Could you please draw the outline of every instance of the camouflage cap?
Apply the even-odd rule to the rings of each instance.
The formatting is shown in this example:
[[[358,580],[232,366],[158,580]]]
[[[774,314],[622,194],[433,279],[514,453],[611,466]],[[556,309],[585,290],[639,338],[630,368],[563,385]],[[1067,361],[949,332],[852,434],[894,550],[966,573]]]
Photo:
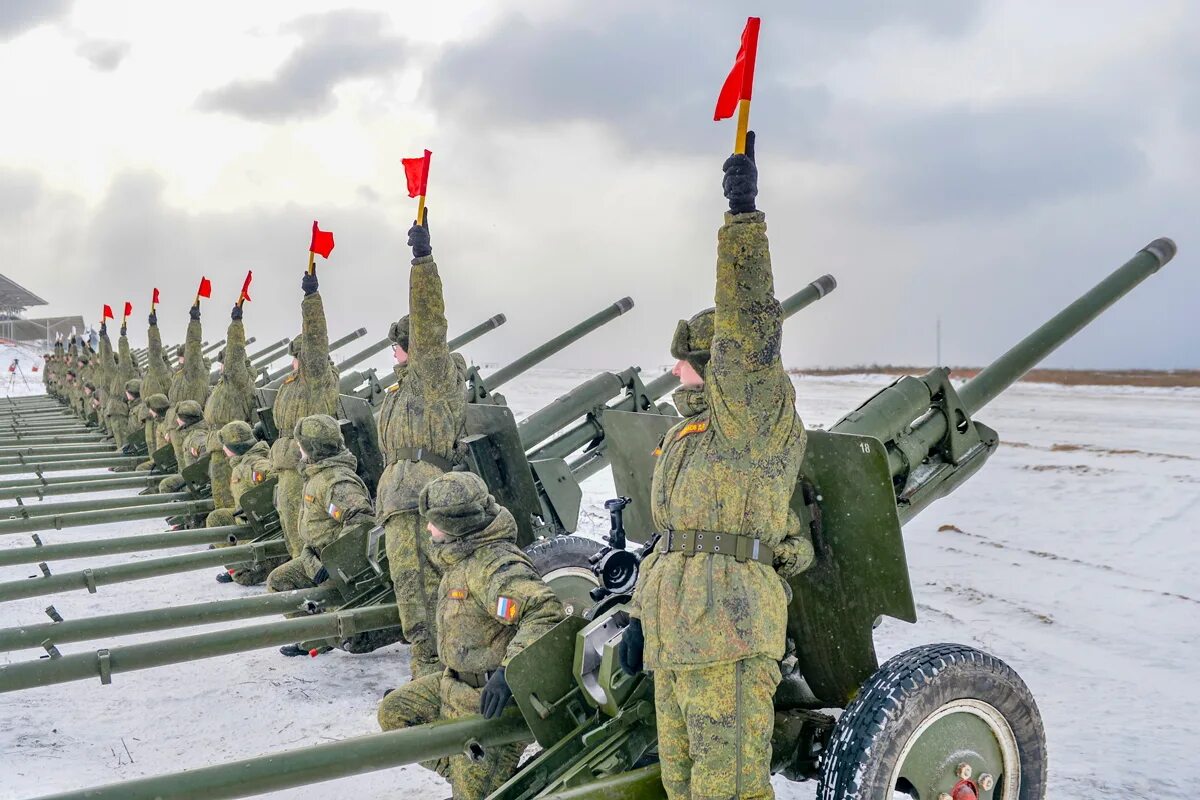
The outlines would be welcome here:
[[[710,308],[698,313],[688,320],[680,320],[672,339],[670,352],[673,357],[686,361],[702,376],[709,361],[715,326],[715,309]]]
[[[214,361],[224,364],[225,360],[226,353],[226,349],[222,348],[218,353]]]
[[[241,455],[248,451],[256,442],[253,430],[246,421],[236,420],[226,424],[220,429],[219,436],[222,444],[235,453]]]
[[[197,401],[191,400],[184,400],[179,403],[176,408],[176,416],[188,424],[193,424],[203,418],[203,409]]]
[[[168,409],[170,404],[166,395],[161,393],[156,393],[148,397],[145,402],[148,408],[160,414]]]
[[[296,423],[293,434],[303,451],[308,454],[310,462],[316,462],[336,454],[344,448],[344,441],[338,421],[331,416],[323,414],[317,414],[302,418]]]
[[[124,385],[124,390],[135,397],[140,397],[142,386],[142,381],[138,378],[134,378],[127,381]]]
[[[89,381],[85,381],[83,385],[85,389],[94,392],[96,388],[93,382]]]
[[[185,354],[185,345],[177,345],[175,349],[176,353],[176,358],[180,359],[184,358]]]
[[[390,325],[388,337],[393,344],[399,344],[406,352],[409,348],[409,336],[410,326],[409,315],[406,315]]]
[[[302,350],[301,334],[291,339],[288,348],[289,355],[295,358],[299,358]]]
[[[419,497],[419,511],[422,516],[447,535],[460,538],[483,530],[495,520],[501,509],[481,478],[471,472],[448,472],[431,481],[423,488]]]

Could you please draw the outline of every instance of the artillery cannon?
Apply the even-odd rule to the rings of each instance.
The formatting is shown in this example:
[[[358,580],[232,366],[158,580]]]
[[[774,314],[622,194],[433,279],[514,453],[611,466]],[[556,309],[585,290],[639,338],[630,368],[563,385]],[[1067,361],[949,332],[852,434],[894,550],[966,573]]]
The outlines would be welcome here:
[[[788,633],[795,647],[783,664],[784,677],[777,691],[772,768],[793,780],[817,779],[819,797],[866,800],[896,796],[1039,800],[1045,796],[1045,740],[1036,704],[1018,675],[998,659],[967,646],[944,644],[917,647],[878,665],[871,631],[879,615],[915,622],[916,616],[901,531],[903,523],[974,475],[999,444],[997,433],[974,418],[991,400],[1136,285],[1170,261],[1176,250],[1171,240],[1158,239],[972,379],[956,387],[942,368],[891,383],[827,431],[812,430],[792,506],[812,534],[816,561],[808,571],[791,579]],[[661,798],[651,686],[644,676],[628,677],[617,666],[616,651],[623,629],[622,607],[630,587],[606,585],[588,618],[570,617],[511,661],[506,674],[517,708],[496,720],[469,717],[108,786],[58,794],[41,799],[241,797],[533,738],[543,749],[490,798]],[[604,422],[618,492],[646,504],[651,475],[650,448],[673,421],[653,414],[612,412]],[[633,543],[649,542],[653,530],[634,517],[625,532]],[[836,719],[824,711],[841,708]]]
[[[258,382],[258,386],[264,386],[271,389],[276,389],[293,369],[289,362],[288,364],[270,373]],[[331,354],[367,334],[366,328],[358,328],[350,333],[330,343],[329,350]]]

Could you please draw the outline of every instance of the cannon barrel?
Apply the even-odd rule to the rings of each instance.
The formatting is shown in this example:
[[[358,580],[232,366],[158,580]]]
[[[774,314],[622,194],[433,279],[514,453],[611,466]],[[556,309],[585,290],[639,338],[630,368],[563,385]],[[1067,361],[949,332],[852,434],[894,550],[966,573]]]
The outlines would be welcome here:
[[[580,448],[603,438],[604,433],[598,421],[589,417],[576,427],[562,433],[529,455],[530,459],[553,458],[564,458]],[[838,287],[833,275],[826,274],[811,282],[801,289],[781,301],[784,318],[788,318],[826,296]],[[644,398],[653,403],[679,386],[679,380],[672,373],[668,372],[644,385]],[[634,411],[640,401],[639,397],[627,396],[609,408],[615,411]],[[607,458],[601,453],[595,453],[590,460],[589,475],[607,466]],[[522,440],[527,448],[547,437],[526,439],[523,432]],[[587,413],[592,407],[582,409],[579,415]],[[561,425],[550,432],[561,430]]]
[[[608,372],[601,373],[591,378],[527,417],[517,427],[522,444],[527,449],[551,436],[572,420],[602,406],[612,397],[622,391],[638,372],[638,368],[631,368],[619,374]]]
[[[252,364],[272,352],[281,348],[286,348],[290,343],[290,338],[284,337],[267,345],[252,353],[248,353],[247,357]]]
[[[532,735],[520,714],[511,710],[493,721],[471,716],[265,755],[230,763],[47,796],[36,800],[182,800],[199,797],[215,800],[249,796],[388,768],[464,752],[469,746],[492,747],[530,739]]]
[[[131,481],[135,478],[146,480],[153,478],[157,481],[161,481],[163,475],[150,475],[145,473],[118,476],[109,474],[93,474],[73,476],[46,477],[30,476],[18,478],[0,480],[0,499],[8,499],[2,492],[12,489],[27,490],[31,493],[35,493],[39,489],[68,484],[83,484],[102,483],[108,481]],[[116,483],[112,488],[126,488]],[[128,486],[135,486],[141,484],[131,482]]]
[[[105,441],[103,434],[84,428],[77,432],[32,436],[21,436],[19,432],[12,436],[0,436],[0,446],[30,446],[60,444],[98,443]]]
[[[507,320],[506,316],[502,313],[493,316],[481,323],[448,341],[448,347],[453,352],[463,347],[504,324]],[[343,374],[340,385],[340,392],[344,394],[349,393],[359,386],[368,379],[368,371],[358,371],[347,374],[341,372],[364,361],[356,356],[339,365],[339,372]],[[391,345],[390,339],[386,339],[379,343],[386,347]]]
[[[217,342],[210,345],[207,343],[202,343],[202,355],[207,357],[211,354],[216,352],[225,345],[226,339],[222,339]]]
[[[290,373],[292,368],[290,362],[289,364],[271,373],[266,377],[265,384],[265,388],[274,389],[281,385],[284,378]],[[330,343],[329,352],[333,352],[365,335],[367,331],[365,328],[359,328],[333,342]]]
[[[251,357],[251,366],[253,370],[260,370],[265,368],[270,364],[287,353],[291,343],[291,339],[285,337],[280,343],[271,348],[261,352],[261,354]]]
[[[37,462],[31,461],[21,464],[0,465],[0,475],[40,474],[46,472],[106,468],[112,466],[121,466],[134,467],[142,460],[140,457],[115,455],[100,457],[93,456],[89,457],[86,463],[49,461],[45,462]]]
[[[0,693],[97,677],[104,683],[109,683],[113,674],[157,667],[301,641],[348,637],[356,633],[396,626],[398,619],[396,605],[388,604],[333,612],[141,644],[118,646],[88,653],[0,665]]]
[[[556,336],[483,379],[483,384],[488,391],[495,391],[498,387],[572,344],[593,331],[624,314],[634,307],[634,301],[629,297],[624,297],[604,309]]]
[[[0,459],[4,459],[40,455],[84,455],[97,454],[112,455],[115,451],[111,443],[99,441],[74,444],[52,444],[43,446],[27,445],[14,445],[8,446],[0,445]]]
[[[70,468],[81,469],[87,469],[94,465],[105,466],[116,463],[110,460],[116,457],[127,457],[110,448],[110,450],[83,454],[79,453],[69,454],[50,454],[36,453],[30,456],[15,456],[0,458],[0,468],[37,464],[44,465],[67,464]]]
[[[160,576],[210,567],[249,562],[258,559],[271,558],[287,554],[286,542],[282,540],[267,541],[146,560],[124,564],[99,567],[0,583],[0,602],[85,589],[93,593],[101,586]]]
[[[97,539],[88,541],[45,545],[36,538],[37,546],[0,549],[0,566],[46,562],[86,557],[104,556],[151,550],[166,549],[204,544],[218,544],[237,539],[241,535],[254,534],[249,525],[232,525],[207,528]]]
[[[0,653],[42,646],[43,641],[52,641],[55,645],[94,640],[101,637],[133,635],[141,633],[205,625],[284,613],[309,608],[318,608],[339,596],[335,589],[312,588],[176,606],[31,625],[23,625],[0,630]]]
[[[0,519],[0,534],[26,533],[47,530],[55,530],[121,521],[131,521],[170,516],[206,514],[214,509],[214,502],[210,499],[179,502],[159,503],[140,507],[78,512],[35,517],[28,519]]]
[[[121,476],[115,476],[105,473],[80,476],[74,478],[95,478],[100,480],[86,481],[67,479],[42,479],[49,482],[38,484],[28,484],[12,487],[0,488],[0,500],[15,499],[19,498],[25,501],[53,496],[86,493],[97,493],[118,490],[147,488],[157,485],[165,475],[142,471]]]
[[[158,504],[184,501],[194,499],[189,491],[163,494],[124,496],[109,498],[92,498],[86,500],[19,505],[0,507],[0,521],[23,519],[92,510],[97,511],[118,511]]]

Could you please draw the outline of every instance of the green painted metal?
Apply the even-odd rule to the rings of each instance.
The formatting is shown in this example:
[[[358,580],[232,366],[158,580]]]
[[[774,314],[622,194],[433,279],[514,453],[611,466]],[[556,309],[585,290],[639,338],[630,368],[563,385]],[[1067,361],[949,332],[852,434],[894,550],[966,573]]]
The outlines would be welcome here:
[[[596,375],[527,417],[517,425],[523,447],[527,449],[551,437],[571,421],[599,408],[624,389],[638,373],[638,368],[631,368],[619,374],[606,372]]]
[[[0,446],[15,447],[65,444],[74,444],[95,443],[105,441],[104,434],[84,429],[77,432],[46,435],[7,437],[9,438],[0,437]]]
[[[40,544],[40,539],[35,539],[39,544],[32,547],[11,548],[0,550],[0,567],[20,564],[32,564],[77,558],[99,556],[192,546],[203,544],[223,544],[235,539],[247,539],[253,530],[250,526],[232,525],[192,530],[172,531],[58,544]]]
[[[125,564],[97,567],[74,572],[36,576],[23,580],[0,583],[0,602],[54,594],[68,591],[87,590],[93,593],[102,586],[206,568],[251,563],[287,554],[286,543],[281,540],[273,540],[140,561]]]
[[[325,608],[338,594],[330,589],[313,588],[147,610],[32,625],[23,625],[0,630],[0,652],[41,647],[45,641],[58,645],[84,641],[93,641],[102,637],[121,636],[186,627],[193,627],[302,610],[312,613]]]
[[[202,355],[207,357],[215,353],[226,344],[226,339],[222,339],[211,345],[206,342],[202,344]]]
[[[472,717],[437,722],[417,728],[403,729],[262,756],[222,765],[46,796],[37,800],[183,800],[237,798],[286,789],[432,759],[447,753],[464,752],[470,743],[485,748],[521,741],[528,738],[528,731],[520,715],[510,712],[495,720]]]
[[[123,496],[111,498],[95,498],[77,501],[43,503],[0,507],[0,521],[26,519],[58,514],[66,514],[84,511],[118,511],[128,508],[136,508],[158,504],[179,502],[195,499],[189,492],[179,492],[140,496]]]
[[[155,476],[144,474],[115,476],[109,473],[87,475],[46,477],[30,476],[12,479],[0,480],[0,499],[7,499],[8,495],[2,494],[10,490],[18,490],[36,493],[36,489],[48,489],[55,486],[98,484],[102,485],[110,481],[131,481],[135,478],[146,480],[157,478],[156,482],[161,481],[162,475]],[[112,488],[120,488],[118,484],[113,484]],[[129,487],[139,484],[130,483]]]
[[[94,652],[0,665],[0,693],[99,677],[102,683],[110,683],[112,675],[290,643],[308,639],[347,638],[357,633],[395,626],[398,620],[398,613],[394,604],[316,614],[282,621],[241,627],[229,630],[198,634],[144,644],[115,646]]]
[[[285,366],[267,375],[265,381],[260,381],[258,385],[271,389],[276,389],[281,385],[283,380],[291,371],[292,367],[290,361]],[[330,343],[329,352],[333,353],[348,344],[364,336],[367,332],[365,328],[358,328],[350,333]]]
[[[541,800],[659,800],[667,796],[661,782],[661,769],[659,764],[655,764],[565,789],[541,796]]]
[[[389,348],[392,344],[389,338],[385,338],[339,364],[338,369],[341,379],[339,388],[342,395],[351,393],[374,375],[374,370],[346,372],[377,353]],[[504,314],[497,314],[490,318],[448,341],[448,345],[451,351],[457,350],[504,324],[508,320]]]
[[[956,773],[957,765],[965,763],[971,765],[974,777],[986,773],[996,776],[1004,775],[1004,758],[1000,743],[990,725],[981,717],[971,713],[960,712],[946,715],[935,721],[918,736],[898,770],[898,774],[919,790],[922,797],[937,797],[943,793],[949,795],[960,781]],[[979,794],[980,800],[992,800],[993,795],[989,792]]]
[[[98,469],[123,466],[134,467],[144,459],[138,457],[117,455],[98,457],[93,456],[82,463],[47,461],[33,461],[23,464],[0,465],[0,475],[40,474],[46,472],[82,470],[87,469]]]
[[[19,457],[25,457],[27,461],[31,456],[65,455],[69,456],[110,455],[116,451],[112,444],[103,441],[72,444],[55,444],[44,446],[25,445],[13,446],[0,446],[0,459],[7,460]]]
[[[178,502],[160,503],[137,507],[90,512],[86,511],[51,515],[29,519],[0,519],[0,535],[48,530],[56,530],[121,521],[129,521],[171,516],[192,516],[213,511],[214,504],[211,499]]]
[[[248,353],[247,357],[252,364],[273,352],[281,348],[286,349],[290,343],[290,339],[286,336],[267,345],[252,353]]]
[[[109,459],[119,454],[110,447],[107,452],[103,451],[83,454],[78,453],[70,454],[50,454],[36,453],[31,456],[17,456],[0,458],[0,467],[7,466],[22,466],[35,463],[42,464],[77,463],[83,465],[89,465],[94,462],[105,463],[104,459]],[[82,466],[78,468],[87,468]]]

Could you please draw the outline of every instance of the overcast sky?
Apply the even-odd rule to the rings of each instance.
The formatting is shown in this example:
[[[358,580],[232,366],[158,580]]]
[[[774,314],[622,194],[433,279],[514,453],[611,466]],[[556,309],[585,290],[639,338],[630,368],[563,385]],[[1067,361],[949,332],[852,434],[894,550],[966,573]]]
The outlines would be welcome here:
[[[429,200],[433,249],[444,278],[452,334],[500,311],[510,323],[467,350],[474,362],[504,362],[627,293],[638,308],[553,361],[560,366],[660,368],[676,321],[711,303],[716,232],[724,205],[720,167],[733,141],[733,122],[713,123],[710,114],[748,13],[763,17],[752,120],[759,138],[760,208],[767,212],[778,294],[789,293],[829,271],[841,288],[788,323],[783,355],[790,366],[933,362],[936,318],[942,319],[944,363],[985,364],[1159,235],[1176,238],[1181,255],[1051,358],[1053,366],[1200,368],[1200,282],[1192,235],[1200,208],[1200,3],[1178,1],[1035,0],[766,0],[753,4],[696,0],[361,2],[335,9],[316,1],[170,3],[139,1],[4,0],[0,5],[0,236],[8,255],[0,271],[51,301],[48,313],[96,317],[102,303],[134,302],[133,339],[140,345],[151,287],[162,289],[160,316],[168,340],[179,339],[200,274],[212,278],[215,298],[205,304],[206,339],[220,338],[247,268],[256,271],[246,327],[263,342],[295,332],[311,221],[335,232],[337,247],[319,271],[334,336],[364,324],[377,339],[407,307],[407,228],[414,214],[399,159],[433,150]]]

